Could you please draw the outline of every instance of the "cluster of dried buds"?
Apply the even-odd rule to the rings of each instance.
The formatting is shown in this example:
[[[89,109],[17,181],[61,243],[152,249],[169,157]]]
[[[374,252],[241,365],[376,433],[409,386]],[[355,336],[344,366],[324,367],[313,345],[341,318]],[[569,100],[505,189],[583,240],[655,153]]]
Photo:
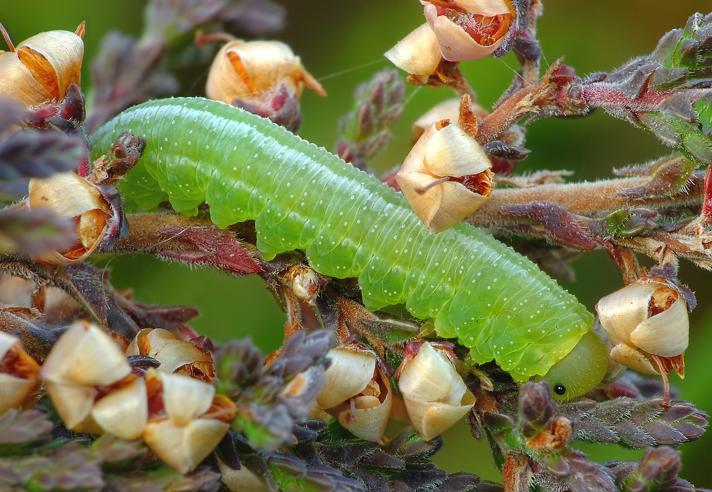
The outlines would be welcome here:
[[[37,113],[31,119],[32,125],[44,127],[49,119],[59,113],[74,124],[79,125],[84,115],[83,99],[77,85],[80,79],[84,50],[83,39],[85,26],[82,22],[74,32],[59,30],[42,32],[14,46],[8,34],[0,24],[0,30],[10,50],[6,52],[0,52],[0,96],[16,101],[28,108],[39,106]],[[118,235],[122,220],[120,208],[110,196],[111,192],[72,172],[61,172],[48,177],[30,179],[28,197],[23,206],[32,209],[48,209],[60,217],[75,222],[73,243],[60,251],[51,251],[34,259],[39,262],[53,264],[68,264],[82,261],[108,241]],[[66,128],[59,126],[55,127],[73,134],[78,129],[71,125]]]
[[[292,130],[297,129],[301,121],[299,102],[304,86],[322,96],[327,95],[322,86],[303,66],[300,59],[286,44],[276,41],[245,41],[231,38],[218,52],[210,69],[206,86],[207,97],[234,105],[268,118],[275,122]],[[210,35],[204,35],[202,39],[208,40],[212,39]]]
[[[441,62],[457,62],[482,58],[491,54],[499,48],[510,30],[515,16],[512,4],[505,0],[421,0],[427,22],[418,27],[395,45],[384,55],[395,65],[411,75],[411,79],[424,84],[441,70]]]
[[[181,473],[189,472],[211,453],[226,433],[236,411],[235,404],[223,395],[216,395],[214,386],[210,382],[214,374],[212,357],[210,353],[164,330],[143,330],[127,349],[128,354],[137,357],[148,355],[153,365],[159,364],[158,369],[133,367],[117,341],[100,328],[90,323],[78,321],[71,325],[55,344],[41,367],[24,351],[16,338],[0,331],[0,411],[21,405],[30,397],[36,385],[38,371],[55,408],[67,428],[75,431],[96,434],[108,433],[127,440],[142,439],[159,458]]]
[[[390,417],[406,417],[424,439],[429,440],[438,436],[457,422],[473,408],[476,399],[454,367],[454,356],[449,347],[431,342],[411,344],[397,373],[400,396],[393,394],[390,381],[374,352],[353,344],[343,345],[331,350],[328,355],[332,362],[326,373],[325,383],[316,401],[318,409],[312,414],[327,419],[331,415],[353,434],[362,439],[375,442],[382,441]]]
[[[45,103],[59,101],[64,97],[70,84],[79,84],[84,51],[83,37],[85,28],[83,21],[74,32],[59,30],[43,32],[31,37],[15,46],[1,24],[0,32],[4,37],[10,51],[0,51],[0,96],[14,99],[28,108]]]
[[[466,132],[455,120],[441,119],[431,123],[431,119],[438,117],[445,108],[434,108],[438,113],[426,114],[418,121],[424,130],[404,161],[395,178],[401,190],[417,214],[428,227],[435,232],[444,230],[472,214],[488,200],[493,187],[492,165],[486,153],[473,137]]]
[[[601,324],[608,334],[611,359],[625,366],[644,373],[665,375],[674,369],[680,376],[684,376],[684,354],[689,342],[689,324],[687,304],[679,288],[665,279],[653,277],[645,277],[601,299],[596,307]]]

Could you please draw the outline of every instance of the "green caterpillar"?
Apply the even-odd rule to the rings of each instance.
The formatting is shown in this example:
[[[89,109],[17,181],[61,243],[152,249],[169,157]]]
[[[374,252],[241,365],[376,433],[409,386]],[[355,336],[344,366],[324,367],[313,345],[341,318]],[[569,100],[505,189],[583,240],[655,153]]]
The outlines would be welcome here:
[[[559,397],[570,398],[586,393],[602,380],[608,363],[604,346],[592,332],[593,316],[573,297],[526,258],[466,222],[436,235],[424,226],[400,194],[319,147],[264,119],[226,104],[199,98],[179,98],[153,101],[130,108],[99,129],[92,137],[94,157],[106,152],[120,133],[127,131],[146,137],[147,145],[141,160],[120,185],[128,208],[151,210],[167,200],[178,213],[195,216],[201,204],[208,203],[212,222],[221,227],[255,219],[258,249],[267,260],[285,251],[303,250],[315,271],[336,278],[357,277],[365,305],[373,310],[402,303],[415,318],[434,320],[436,332],[469,348],[473,362],[482,363],[494,360],[518,382],[543,374]]]

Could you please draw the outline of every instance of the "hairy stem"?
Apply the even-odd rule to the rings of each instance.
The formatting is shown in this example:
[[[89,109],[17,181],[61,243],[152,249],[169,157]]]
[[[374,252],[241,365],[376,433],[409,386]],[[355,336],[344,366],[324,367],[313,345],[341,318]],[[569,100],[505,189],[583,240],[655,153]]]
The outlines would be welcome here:
[[[235,231],[219,229],[206,218],[192,218],[170,213],[131,214],[127,217],[129,234],[113,245],[112,252],[119,253],[130,253],[139,252],[152,254],[161,258],[177,261],[191,265],[212,267],[237,275],[256,273],[262,272],[262,261],[254,246],[241,240]]]
[[[613,179],[590,182],[584,182],[561,184],[548,184],[527,188],[510,188],[495,190],[487,203],[468,219],[472,223],[479,226],[508,226],[531,223],[527,217],[510,215],[505,210],[512,205],[524,205],[536,202],[546,202],[555,203],[576,214],[592,216],[609,212],[620,208],[633,207],[660,208],[699,205],[703,197],[704,172],[695,172],[686,190],[680,193],[668,196],[652,196],[637,200],[631,200],[620,192],[643,185],[651,179],[647,177],[637,177]]]

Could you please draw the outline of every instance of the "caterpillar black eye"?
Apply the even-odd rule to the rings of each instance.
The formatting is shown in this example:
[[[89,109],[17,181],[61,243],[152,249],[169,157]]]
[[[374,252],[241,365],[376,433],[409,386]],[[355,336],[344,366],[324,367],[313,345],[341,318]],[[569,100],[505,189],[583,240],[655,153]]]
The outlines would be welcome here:
[[[554,392],[558,395],[564,395],[566,392],[566,388],[565,386],[561,384],[557,384],[554,388]]]

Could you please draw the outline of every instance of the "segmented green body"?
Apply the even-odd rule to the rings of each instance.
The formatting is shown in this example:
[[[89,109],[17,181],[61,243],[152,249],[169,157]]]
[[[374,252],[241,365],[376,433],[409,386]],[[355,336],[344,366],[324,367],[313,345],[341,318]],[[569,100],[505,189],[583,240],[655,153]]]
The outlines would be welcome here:
[[[196,98],[157,100],[128,109],[97,131],[92,140],[95,156],[105,152],[120,133],[128,131],[147,138],[144,155],[120,186],[128,205],[148,210],[167,200],[179,213],[194,215],[201,204],[208,203],[212,221],[220,227],[255,219],[258,248],[267,260],[284,251],[303,250],[315,271],[336,278],[357,277],[365,305],[373,310],[403,303],[416,318],[434,320],[437,333],[446,338],[457,337],[461,344],[470,348],[473,361],[483,363],[494,359],[519,382],[546,371],[571,351],[582,336],[591,329],[593,317],[579,302],[526,258],[466,222],[435,235],[426,228],[399,193],[319,147],[262,118],[222,103]]]

